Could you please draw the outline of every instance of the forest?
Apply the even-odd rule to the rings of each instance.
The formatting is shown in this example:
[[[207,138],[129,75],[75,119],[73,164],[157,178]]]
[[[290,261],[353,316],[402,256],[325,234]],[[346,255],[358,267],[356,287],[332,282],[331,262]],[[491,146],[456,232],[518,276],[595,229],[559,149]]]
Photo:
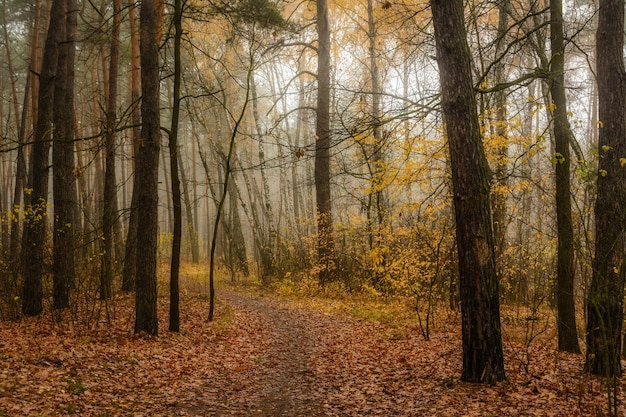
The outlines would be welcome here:
[[[624,0],[31,0],[0,0],[0,371],[0,416],[220,415],[297,416],[333,415],[541,416],[625,415],[626,383],[622,377],[624,284],[626,277],[626,75],[624,67]]]

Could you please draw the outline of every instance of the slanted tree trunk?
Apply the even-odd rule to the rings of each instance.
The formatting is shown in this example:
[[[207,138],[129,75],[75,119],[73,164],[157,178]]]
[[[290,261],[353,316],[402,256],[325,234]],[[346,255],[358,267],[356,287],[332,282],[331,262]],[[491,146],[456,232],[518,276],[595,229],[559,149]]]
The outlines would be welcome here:
[[[592,281],[587,300],[587,339],[586,368],[593,374],[604,376],[620,376],[622,371],[620,358],[623,311],[624,279],[626,275],[625,255],[626,251],[626,172],[623,165],[626,157],[626,121],[625,117],[626,95],[626,76],[623,59],[624,0],[599,0],[598,23],[596,37],[597,53],[598,113],[602,126],[599,132],[598,144],[599,160],[597,182],[597,195],[595,207],[595,253],[593,263]]]
[[[336,269],[330,182],[330,141],[331,137],[330,130],[330,31],[327,0],[317,0],[317,22],[318,44],[317,48],[318,60],[317,82],[318,88],[316,114],[315,163],[316,212],[318,232],[318,242],[317,246],[319,271],[318,276],[320,283],[324,284],[334,280]]]
[[[574,295],[575,266],[574,261],[574,236],[572,220],[570,176],[570,138],[573,134],[570,129],[567,113],[567,104],[565,91],[564,60],[565,51],[563,29],[562,0],[550,0],[551,22],[551,63],[549,85],[554,108],[553,115],[554,136],[555,140],[556,202],[558,242],[557,265],[557,283],[556,288],[558,327],[558,348],[562,351],[580,353],[577,334]]]
[[[29,183],[31,201],[26,207],[21,257],[24,282],[22,293],[22,313],[29,316],[39,315],[43,308],[43,297],[42,278],[45,273],[45,257],[47,222],[49,159],[49,152],[51,144],[55,81],[60,44],[63,40],[63,32],[57,28],[65,26],[66,0],[53,0],[50,16],[50,27],[55,29],[48,31],[43,56],[41,73],[39,79],[38,110],[37,122],[32,149],[32,170]]]
[[[157,302],[157,260],[158,238],[158,174],[160,143],[159,63],[158,54],[160,27],[156,0],[145,0],[141,3],[140,14],[141,87],[142,93],[141,115],[142,119],[141,135],[136,164],[137,183],[142,185],[133,191],[137,194],[137,209],[140,214],[137,233],[137,246],[142,249],[137,253],[136,284],[136,311],[135,332],[145,332],[152,335],[158,335]]]
[[[471,54],[467,43],[462,0],[431,0],[441,86],[443,111],[448,139],[455,210],[457,247],[459,259],[460,290],[462,321],[463,369],[461,380],[469,382],[495,382],[505,379],[499,310],[499,298],[498,283],[495,264],[494,239],[491,218],[489,169],[482,142],[471,73]]]
[[[67,14],[64,25],[55,27],[64,39],[60,46],[54,96],[54,110],[53,175],[54,206],[53,261],[53,307],[57,309],[69,307],[69,290],[74,281],[75,271],[75,251],[76,221],[75,216],[76,192],[74,171],[74,148],[73,144],[74,134],[74,71],[76,20],[77,7],[74,0],[66,0]]]

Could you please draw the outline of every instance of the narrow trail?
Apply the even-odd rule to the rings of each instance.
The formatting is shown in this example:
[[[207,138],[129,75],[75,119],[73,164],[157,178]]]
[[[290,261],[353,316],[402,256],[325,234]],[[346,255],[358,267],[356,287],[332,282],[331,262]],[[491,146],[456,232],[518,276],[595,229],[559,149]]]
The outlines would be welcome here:
[[[344,316],[329,314],[297,306],[290,302],[244,294],[233,290],[219,289],[218,300],[233,307],[234,313],[232,341],[238,346],[247,346],[244,360],[249,366],[234,371],[225,370],[230,379],[221,383],[220,404],[216,416],[352,416],[427,415],[432,403],[420,400],[408,386],[416,386],[436,392],[447,389],[428,371],[433,362],[448,367],[434,351],[427,355],[413,356],[417,344],[424,345],[417,337],[395,339],[384,326]],[[432,361],[431,365],[424,366],[424,359]],[[422,361],[422,370],[417,364]]]
[[[221,290],[220,295],[228,303],[247,314],[258,316],[267,324],[264,353],[254,359],[261,365],[262,372],[256,384],[260,391],[261,401],[258,408],[250,411],[259,416],[312,416],[320,414],[320,410],[315,406],[313,373],[311,359],[315,348],[314,341],[320,336],[314,333],[317,328],[308,326],[310,320],[303,312],[283,304],[278,301],[248,296],[229,290]]]

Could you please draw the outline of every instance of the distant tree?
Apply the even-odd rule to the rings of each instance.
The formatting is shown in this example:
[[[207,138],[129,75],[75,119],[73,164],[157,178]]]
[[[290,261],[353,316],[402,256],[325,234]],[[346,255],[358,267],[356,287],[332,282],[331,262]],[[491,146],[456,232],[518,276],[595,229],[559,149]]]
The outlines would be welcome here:
[[[29,179],[30,199],[30,204],[26,206],[21,257],[24,283],[22,293],[22,313],[30,316],[39,315],[43,310],[43,294],[42,279],[45,273],[45,257],[48,201],[49,153],[52,138],[54,95],[60,44],[64,39],[66,16],[67,5],[66,0],[53,0],[50,13],[50,22],[45,44],[39,81],[38,108],[37,121],[31,155],[32,160],[31,175]]]
[[[471,54],[467,42],[464,18],[463,0],[431,0],[442,96],[442,105],[449,145],[456,224],[456,233],[460,280],[460,296],[462,319],[463,370],[461,380],[471,382],[497,382],[505,379],[499,309],[499,293],[495,262],[494,238],[491,218],[489,169],[482,142],[471,70]]]
[[[136,311],[135,332],[145,332],[152,335],[158,335],[157,302],[157,260],[158,238],[158,174],[160,143],[160,105],[159,100],[160,84],[158,51],[160,27],[157,0],[145,0],[141,3],[140,14],[141,87],[142,95],[141,111],[142,123],[141,135],[136,162],[137,183],[142,185],[133,190],[137,193],[138,226],[136,243],[139,249],[137,253],[136,284]]]
[[[597,60],[598,112],[600,124],[598,148],[599,158],[597,182],[597,195],[595,207],[595,251],[591,286],[587,297],[587,339],[586,368],[593,374],[604,376],[620,376],[622,371],[620,358],[623,311],[624,281],[626,274],[625,254],[626,250],[626,113],[626,74],[624,66],[624,0],[599,0],[598,24],[596,36]]]

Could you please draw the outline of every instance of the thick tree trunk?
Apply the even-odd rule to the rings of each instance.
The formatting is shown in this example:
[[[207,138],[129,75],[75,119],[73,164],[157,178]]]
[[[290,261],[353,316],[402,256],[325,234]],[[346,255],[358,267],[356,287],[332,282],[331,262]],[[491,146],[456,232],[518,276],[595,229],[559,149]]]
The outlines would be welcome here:
[[[136,276],[136,314],[135,333],[144,331],[152,335],[158,335],[157,302],[157,260],[158,238],[158,174],[160,143],[159,62],[158,55],[159,39],[158,34],[160,30],[156,0],[145,0],[141,3],[140,16],[140,34],[142,101],[141,109],[142,121],[141,135],[136,164],[136,173],[140,187],[134,191],[137,193],[137,209],[140,214],[138,224],[137,241],[138,250]]]
[[[466,37],[463,4],[463,0],[431,0],[442,95],[442,104],[446,125],[450,154],[456,223],[457,244],[459,259],[460,287],[462,320],[463,366],[462,380],[470,382],[493,382],[505,379],[499,311],[499,293],[495,264],[494,241],[491,219],[489,170],[481,138],[471,72],[471,57]]]
[[[605,376],[620,376],[622,371],[620,362],[624,283],[626,268],[624,255],[626,251],[626,177],[623,165],[626,154],[626,76],[623,59],[624,0],[600,0],[596,39],[597,51],[597,74],[599,105],[598,112],[602,127],[599,132],[598,151],[600,155],[597,182],[597,196],[595,208],[595,250],[592,280],[587,301],[587,339],[586,368],[594,374]]]
[[[77,10],[75,0],[66,0],[67,8],[67,15],[64,26],[56,26],[55,30],[60,31],[65,39],[60,46],[54,98],[54,113],[53,174],[54,207],[53,260],[53,306],[57,309],[69,307],[69,290],[74,281],[75,271],[75,249],[76,221],[75,216],[76,192],[74,170],[74,84],[75,37],[77,20],[76,16]]]
[[[318,66],[317,78],[318,88],[316,112],[317,116],[316,127],[315,161],[316,212],[318,232],[318,263],[319,271],[318,278],[320,283],[324,284],[334,280],[336,269],[330,182],[330,141],[331,137],[330,130],[330,32],[327,0],[317,0]]]
[[[561,351],[580,353],[577,335],[574,296],[574,281],[575,275],[574,252],[574,236],[572,220],[570,177],[570,137],[572,133],[568,122],[564,72],[565,54],[563,31],[562,0],[550,0],[551,20],[551,63],[549,85],[553,103],[555,107],[553,113],[554,135],[555,141],[556,201],[558,243],[557,266],[557,284],[556,288],[558,327],[558,346]]]
[[[23,314],[32,316],[40,314],[43,308],[43,297],[42,278],[45,273],[45,257],[47,222],[49,159],[49,153],[51,142],[55,81],[59,51],[59,46],[62,41],[62,32],[55,28],[65,26],[66,0],[54,0],[52,4],[49,26],[56,29],[48,31],[44,51],[41,74],[39,78],[38,113],[37,122],[32,149],[32,171],[29,183],[31,202],[26,208],[21,258],[24,282],[22,294],[22,310]]]

